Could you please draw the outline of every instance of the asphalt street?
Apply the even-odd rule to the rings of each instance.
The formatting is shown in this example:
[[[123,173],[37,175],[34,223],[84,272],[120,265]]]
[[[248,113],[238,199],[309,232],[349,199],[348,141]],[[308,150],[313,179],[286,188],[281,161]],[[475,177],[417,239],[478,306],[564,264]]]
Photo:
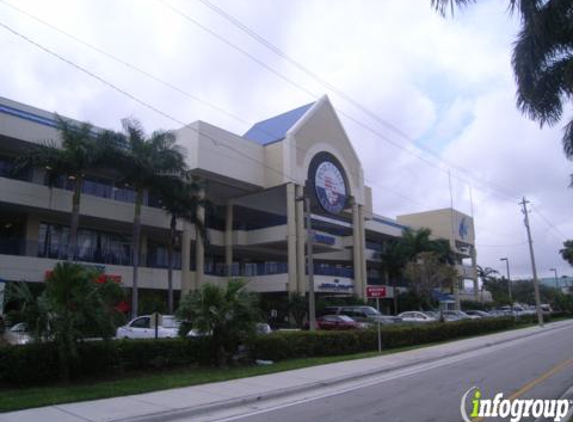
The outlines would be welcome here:
[[[404,422],[457,422],[461,421],[460,406],[462,394],[475,385],[480,388],[484,398],[492,398],[497,393],[503,393],[505,397],[558,399],[573,383],[573,325],[564,328],[499,346],[483,349],[475,353],[454,358],[450,361],[437,365],[423,365],[409,370],[381,376],[379,380],[373,379],[364,387],[350,387],[340,386],[337,391],[330,390],[322,394],[318,393],[300,400],[296,403],[279,403],[273,406],[250,407],[241,414],[211,415],[200,420],[252,422],[368,422],[381,421]]]

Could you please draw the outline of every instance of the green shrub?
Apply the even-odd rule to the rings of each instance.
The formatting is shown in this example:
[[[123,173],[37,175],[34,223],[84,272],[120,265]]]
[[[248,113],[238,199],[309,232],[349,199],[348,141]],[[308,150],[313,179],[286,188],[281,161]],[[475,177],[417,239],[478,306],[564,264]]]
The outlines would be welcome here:
[[[254,359],[262,359],[279,360],[319,356],[342,355],[377,350],[377,332],[375,328],[366,330],[338,331],[296,332],[276,332],[272,334],[253,338],[248,344]],[[474,320],[418,325],[407,325],[385,326],[381,327],[381,336],[382,344],[385,349],[411,346],[437,342],[503,330],[513,327],[520,323],[527,323],[529,319],[522,319],[516,322],[512,317],[504,318]]]
[[[208,339],[208,337],[148,340],[88,341],[77,343],[78,356],[70,370],[70,379],[79,380],[112,374],[120,375],[125,372],[144,371],[150,372],[190,365],[210,365],[217,362]],[[374,328],[369,330],[276,332],[268,335],[250,337],[247,342],[252,358],[261,359],[280,360],[320,356],[344,355],[377,350],[377,332]],[[383,347],[387,349],[431,343],[498,331],[536,322],[536,315],[526,315],[516,320],[510,317],[414,325],[383,326],[381,330]],[[20,346],[0,346],[0,387],[37,385],[53,383],[59,380],[59,358],[56,343],[33,343]]]

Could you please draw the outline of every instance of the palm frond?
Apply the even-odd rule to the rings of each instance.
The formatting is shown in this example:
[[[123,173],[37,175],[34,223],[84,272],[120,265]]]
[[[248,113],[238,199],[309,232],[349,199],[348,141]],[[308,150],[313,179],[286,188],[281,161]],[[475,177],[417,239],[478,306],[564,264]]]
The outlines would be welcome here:
[[[565,126],[564,130],[564,134],[562,139],[563,143],[563,148],[566,155],[569,159],[573,159],[573,120],[572,120]]]

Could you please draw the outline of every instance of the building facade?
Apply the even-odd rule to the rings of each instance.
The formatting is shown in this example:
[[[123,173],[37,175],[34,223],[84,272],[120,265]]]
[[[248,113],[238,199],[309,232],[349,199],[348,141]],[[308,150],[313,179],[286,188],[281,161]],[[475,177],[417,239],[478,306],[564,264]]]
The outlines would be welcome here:
[[[179,222],[180,240],[176,254],[174,286],[183,293],[197,288],[203,283],[223,283],[230,277],[245,277],[250,290],[267,294],[304,293],[308,290],[305,260],[307,232],[303,197],[310,200],[314,266],[314,288],[321,295],[353,294],[364,298],[367,284],[385,284],[377,255],[386,241],[400,235],[404,226],[429,227],[436,236],[448,239],[461,257],[475,258],[472,218],[450,209],[402,216],[395,220],[374,214],[372,207],[372,190],[365,185],[362,165],[328,98],[324,97],[318,101],[258,123],[241,136],[201,121],[196,122],[176,131],[178,143],[185,148],[187,163],[193,174],[203,181],[203,195],[214,204],[211,212],[200,211],[208,229],[209,243],[207,247],[190,224]],[[72,193],[68,181],[60,180],[53,189],[47,186],[44,169],[36,169],[15,176],[11,170],[15,158],[26,148],[46,139],[59,140],[54,114],[0,97],[0,280],[41,282],[49,269],[66,255]],[[131,286],[132,265],[131,237],[134,208],[134,192],[111,173],[86,174],[83,186],[76,260],[101,267],[107,274],[119,276],[126,287]],[[138,286],[144,289],[167,289],[167,250],[169,219],[162,207],[160,194],[147,191],[142,212],[142,255]],[[460,277],[475,278],[475,273],[460,265]]]

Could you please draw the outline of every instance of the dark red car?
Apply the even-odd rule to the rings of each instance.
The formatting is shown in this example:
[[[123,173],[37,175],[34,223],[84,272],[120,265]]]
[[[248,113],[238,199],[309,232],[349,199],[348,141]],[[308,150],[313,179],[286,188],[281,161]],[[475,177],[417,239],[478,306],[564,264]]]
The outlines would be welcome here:
[[[364,324],[355,321],[351,318],[345,315],[326,315],[320,317],[316,319],[316,328],[324,330],[341,330],[356,329],[363,328]],[[306,323],[304,328],[308,329],[310,324]]]

